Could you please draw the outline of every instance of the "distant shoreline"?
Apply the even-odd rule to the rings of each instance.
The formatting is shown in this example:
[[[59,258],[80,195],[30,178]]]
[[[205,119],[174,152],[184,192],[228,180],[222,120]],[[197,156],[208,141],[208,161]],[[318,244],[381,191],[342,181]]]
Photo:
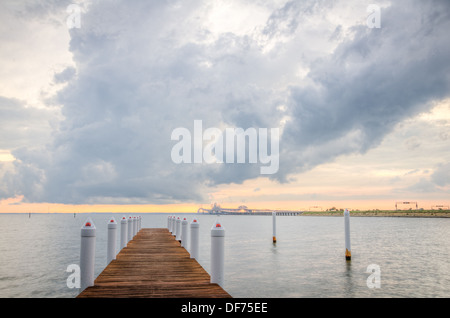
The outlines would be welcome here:
[[[350,211],[350,215],[353,217],[405,217],[428,218],[450,218],[450,210],[371,210],[367,211]],[[0,215],[5,214],[20,214],[24,215],[47,214],[71,214],[75,215],[92,214],[104,214],[111,213],[115,214],[120,212],[79,212],[75,213],[71,212],[16,212],[12,213],[4,212],[0,212]],[[303,211],[297,216],[320,216],[343,217],[343,211]],[[154,213],[157,214],[171,214],[167,212],[141,212],[140,214]],[[230,215],[261,215],[259,214],[253,214],[241,213],[229,214]],[[171,212],[176,214],[180,213],[199,214],[195,212]],[[206,213],[203,215],[228,215],[226,214],[210,214]],[[125,214],[134,214],[131,212],[122,212]]]
[[[361,217],[416,217],[439,218],[450,218],[450,210],[412,210],[384,211],[382,210],[378,211],[350,211],[350,216]],[[301,216],[343,216],[343,212],[341,211],[332,212],[326,211],[305,211]]]

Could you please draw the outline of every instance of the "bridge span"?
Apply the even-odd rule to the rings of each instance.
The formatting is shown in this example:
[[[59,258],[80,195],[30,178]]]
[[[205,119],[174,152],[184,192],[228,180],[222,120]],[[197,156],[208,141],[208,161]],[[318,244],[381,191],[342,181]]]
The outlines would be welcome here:
[[[245,206],[241,206],[236,209],[230,208],[221,208],[219,205],[215,204],[211,209],[201,208],[198,209],[197,213],[205,214],[220,215],[272,215],[273,212],[275,212],[277,216],[296,216],[301,215],[304,211],[282,210],[258,209],[250,209]]]

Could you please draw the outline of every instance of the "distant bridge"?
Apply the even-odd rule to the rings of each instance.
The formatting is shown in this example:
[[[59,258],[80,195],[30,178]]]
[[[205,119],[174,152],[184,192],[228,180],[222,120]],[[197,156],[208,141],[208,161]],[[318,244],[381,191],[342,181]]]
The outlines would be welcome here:
[[[272,215],[273,212],[280,216],[295,216],[300,215],[304,212],[301,211],[283,210],[257,209],[252,209],[240,207],[236,209],[228,208],[222,208],[215,205],[212,209],[199,208],[197,213],[217,215]]]

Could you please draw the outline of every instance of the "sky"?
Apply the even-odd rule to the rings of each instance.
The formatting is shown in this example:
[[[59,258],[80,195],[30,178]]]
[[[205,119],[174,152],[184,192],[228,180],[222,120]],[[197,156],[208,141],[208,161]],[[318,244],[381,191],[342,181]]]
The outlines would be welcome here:
[[[446,0],[421,1],[417,0],[376,1],[346,0],[324,1],[250,0],[204,1],[198,0],[22,1],[2,0],[0,9],[0,212],[195,212],[216,202],[223,207],[239,207],[302,210],[325,210],[332,207],[355,209],[395,209],[395,202],[416,202],[423,209],[450,204],[450,2]],[[279,136],[267,139],[267,150],[278,163],[273,174],[261,174],[261,167],[268,166],[260,151],[265,144],[259,133],[256,148],[249,146],[244,162],[210,162],[206,160],[177,162],[172,155],[175,146],[188,145],[178,154],[187,155],[209,145],[217,151],[226,134],[207,138],[207,128],[217,133],[230,129],[279,131]],[[190,133],[190,139],[171,136],[179,128]],[[196,134],[194,121],[203,123],[200,135]],[[257,161],[250,161],[250,153],[256,154]],[[399,203],[402,209],[412,206]]]

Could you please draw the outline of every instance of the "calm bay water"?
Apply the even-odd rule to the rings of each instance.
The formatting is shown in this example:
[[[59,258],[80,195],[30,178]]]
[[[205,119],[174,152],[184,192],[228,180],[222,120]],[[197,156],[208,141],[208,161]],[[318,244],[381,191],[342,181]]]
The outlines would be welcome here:
[[[223,287],[234,297],[251,298],[354,297],[450,297],[450,219],[367,217],[351,217],[352,261],[346,262],[344,255],[344,225],[342,217],[277,216],[277,244],[272,244],[272,216],[220,216],[221,223],[225,228],[225,282]],[[70,274],[66,270],[70,264],[79,264],[80,229],[87,217],[91,217],[97,228],[95,276],[99,275],[106,265],[106,254],[107,222],[112,215],[119,221],[123,214],[97,213],[92,214],[56,214],[26,214],[0,214],[0,297],[74,298],[80,290],[67,288],[66,281]],[[200,251],[199,262],[209,273],[210,239],[210,230],[217,216],[196,214],[183,214],[190,221],[194,216],[200,221]],[[142,214],[142,227],[167,227],[167,213]],[[381,272],[381,288],[368,288],[366,281],[370,274],[365,271],[370,264],[379,265]]]

